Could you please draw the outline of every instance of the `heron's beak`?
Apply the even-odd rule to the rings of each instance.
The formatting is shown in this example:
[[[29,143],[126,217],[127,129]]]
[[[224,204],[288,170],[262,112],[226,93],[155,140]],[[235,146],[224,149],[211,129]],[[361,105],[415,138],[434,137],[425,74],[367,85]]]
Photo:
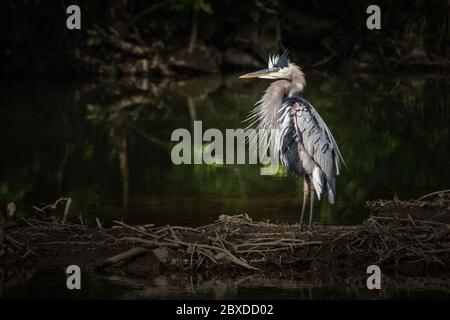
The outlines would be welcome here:
[[[238,78],[260,78],[268,75],[272,73],[277,71],[277,69],[275,68],[268,68],[270,69],[265,69],[250,73],[241,76]]]

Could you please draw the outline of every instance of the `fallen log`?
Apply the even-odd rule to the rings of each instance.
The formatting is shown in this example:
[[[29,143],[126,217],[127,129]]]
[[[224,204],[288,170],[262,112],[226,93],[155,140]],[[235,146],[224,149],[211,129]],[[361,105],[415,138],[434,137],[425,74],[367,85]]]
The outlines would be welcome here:
[[[123,261],[126,260],[133,258],[148,252],[149,250],[145,248],[141,247],[136,247],[127,251],[102,261],[98,265],[97,263],[96,269],[101,270],[99,269],[104,269],[105,267],[113,265]]]

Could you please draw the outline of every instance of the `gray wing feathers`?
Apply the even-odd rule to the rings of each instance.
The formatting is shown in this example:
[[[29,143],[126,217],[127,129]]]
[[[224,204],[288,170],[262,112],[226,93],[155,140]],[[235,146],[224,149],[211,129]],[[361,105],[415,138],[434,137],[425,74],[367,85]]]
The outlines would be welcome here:
[[[345,162],[342,156],[338,146],[331,132],[325,122],[321,117],[317,111],[315,109],[307,100],[300,98],[302,102],[308,106],[311,113],[314,118],[316,119],[317,123],[321,130],[323,134],[324,135],[328,138],[331,144],[331,145],[337,156],[335,158],[336,174],[339,175],[341,167],[340,162],[342,161],[343,165],[347,167]]]
[[[335,197],[335,181],[340,169],[340,160],[343,160],[335,140],[324,121],[310,103],[305,100],[300,98],[297,104],[296,121],[301,140],[307,155],[303,155],[302,160],[304,169],[310,176],[317,192],[319,197],[323,194],[328,194],[329,202],[334,203]],[[320,169],[316,169],[317,165]]]

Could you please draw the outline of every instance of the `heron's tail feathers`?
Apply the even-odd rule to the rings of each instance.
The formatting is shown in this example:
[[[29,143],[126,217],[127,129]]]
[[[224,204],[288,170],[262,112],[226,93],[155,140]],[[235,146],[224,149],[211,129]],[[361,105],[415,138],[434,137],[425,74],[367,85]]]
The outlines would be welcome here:
[[[315,191],[319,200],[321,199],[322,195],[327,194],[328,194],[328,199],[329,203],[334,204],[335,202],[335,184],[333,180],[331,183],[327,180],[321,169],[317,166],[313,169],[313,171],[311,181],[312,181],[314,188]]]
[[[328,200],[330,204],[334,204],[336,199],[336,181],[335,177],[331,177],[330,179],[327,179],[328,196]]]
[[[316,166],[313,170],[312,179],[311,179],[316,193],[319,200],[321,199],[321,196],[323,192],[323,179],[322,172],[318,166]]]
[[[335,195],[333,189],[330,185],[329,183],[328,186],[328,200],[330,204],[334,204],[335,202]]]

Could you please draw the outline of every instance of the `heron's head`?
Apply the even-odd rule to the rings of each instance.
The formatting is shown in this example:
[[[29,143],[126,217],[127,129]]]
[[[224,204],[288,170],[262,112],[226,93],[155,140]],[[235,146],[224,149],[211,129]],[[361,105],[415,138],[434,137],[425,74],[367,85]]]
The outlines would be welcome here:
[[[291,76],[291,72],[293,68],[297,68],[288,58],[288,54],[286,50],[283,54],[279,55],[275,55],[269,56],[268,64],[268,68],[257,71],[240,76],[239,78],[256,78],[278,80],[283,79],[290,80]]]

